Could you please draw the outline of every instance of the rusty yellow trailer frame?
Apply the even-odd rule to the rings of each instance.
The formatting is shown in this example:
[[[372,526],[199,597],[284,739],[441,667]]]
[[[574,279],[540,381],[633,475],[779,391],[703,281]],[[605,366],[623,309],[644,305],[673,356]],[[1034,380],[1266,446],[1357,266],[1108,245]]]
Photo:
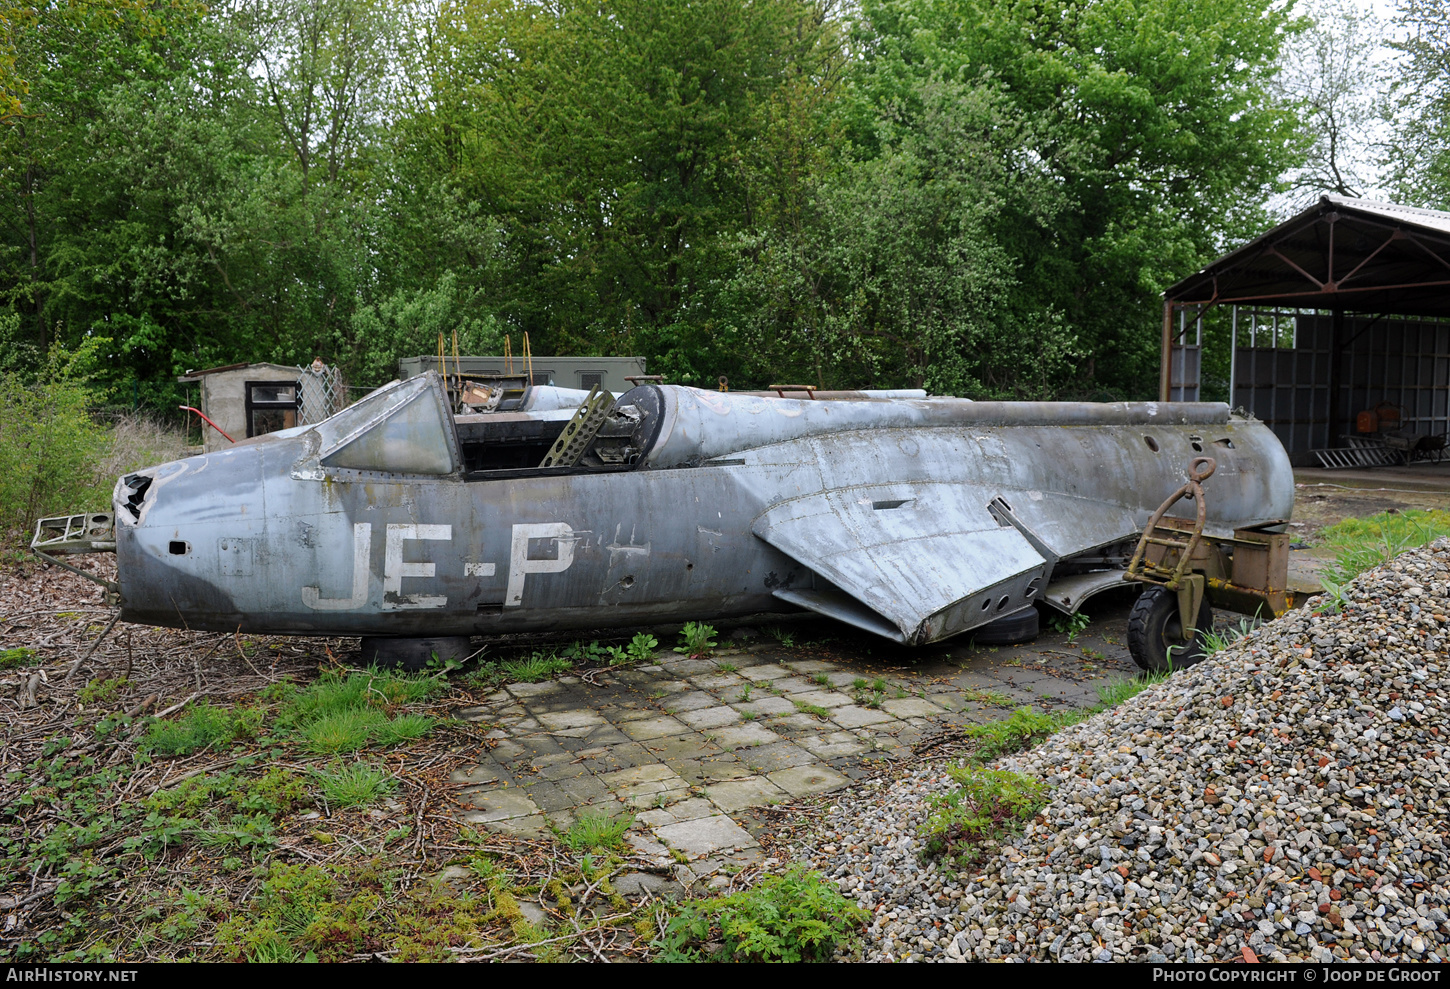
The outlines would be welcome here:
[[[1279,523],[1235,529],[1232,537],[1205,535],[1206,504],[1202,485],[1218,466],[1212,457],[1199,457],[1190,462],[1187,480],[1153,513],[1137,545],[1123,579],[1161,586],[1177,595],[1184,641],[1192,641],[1203,597],[1216,607],[1256,617],[1268,614],[1278,618],[1295,606],[1295,594],[1287,588],[1290,537],[1287,533],[1264,531]],[[1166,518],[1168,511],[1185,497],[1196,503],[1196,519]]]

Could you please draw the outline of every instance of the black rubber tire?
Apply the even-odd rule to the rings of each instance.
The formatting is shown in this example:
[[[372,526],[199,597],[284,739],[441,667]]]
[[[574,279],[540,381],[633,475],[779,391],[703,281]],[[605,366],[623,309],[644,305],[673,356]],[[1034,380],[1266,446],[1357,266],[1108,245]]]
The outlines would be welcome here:
[[[1167,672],[1188,667],[1202,661],[1207,655],[1201,634],[1212,629],[1212,612],[1206,597],[1200,604],[1194,639],[1190,644],[1183,640],[1177,593],[1158,586],[1149,586],[1138,597],[1129,615],[1128,628],[1128,647],[1133,660],[1141,669],[1151,672]]]
[[[1029,606],[1020,611],[1004,616],[974,630],[971,634],[974,643],[980,645],[1013,645],[1032,641],[1038,636],[1040,628],[1039,613],[1035,607]]]
[[[366,637],[361,641],[362,665],[387,669],[416,672],[428,669],[429,663],[435,656],[440,661],[451,659],[464,660],[474,652],[468,636],[438,636],[414,638]]]

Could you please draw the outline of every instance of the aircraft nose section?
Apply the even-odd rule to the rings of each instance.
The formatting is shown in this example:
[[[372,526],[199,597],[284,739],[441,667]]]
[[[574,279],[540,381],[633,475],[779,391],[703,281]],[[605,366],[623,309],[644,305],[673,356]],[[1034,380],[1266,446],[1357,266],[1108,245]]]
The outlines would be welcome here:
[[[140,623],[193,628],[237,628],[241,614],[227,586],[229,577],[246,576],[240,568],[244,551],[253,548],[255,535],[264,530],[259,463],[255,448],[246,448],[164,464],[121,477],[114,490],[118,576],[123,619]]]

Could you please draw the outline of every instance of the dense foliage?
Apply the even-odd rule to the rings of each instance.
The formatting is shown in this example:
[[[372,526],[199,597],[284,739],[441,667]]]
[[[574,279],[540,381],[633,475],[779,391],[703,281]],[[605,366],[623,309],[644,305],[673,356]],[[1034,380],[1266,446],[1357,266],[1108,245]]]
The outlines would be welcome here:
[[[0,346],[9,365],[35,366],[55,341],[110,338],[105,374],[137,400],[173,407],[178,371],[248,359],[339,362],[355,386],[385,381],[399,356],[434,351],[438,333],[458,330],[464,350],[490,351],[528,331],[535,353],[643,354],[673,381],[761,386],[771,379],[840,386],[919,386],[970,396],[1146,397],[1156,387],[1158,291],[1255,226],[1275,181],[1302,156],[1290,105],[1272,85],[1281,43],[1297,22],[1270,0],[872,0],[836,8],[827,0],[558,0],[544,5],[507,0],[251,0],[207,7],[190,0],[49,0],[4,15],[0,118],[0,304],[14,313]]]

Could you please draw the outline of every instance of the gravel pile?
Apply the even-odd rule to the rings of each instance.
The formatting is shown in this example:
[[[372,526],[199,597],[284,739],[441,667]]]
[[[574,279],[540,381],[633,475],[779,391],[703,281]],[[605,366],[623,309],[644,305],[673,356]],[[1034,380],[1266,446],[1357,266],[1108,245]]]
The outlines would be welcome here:
[[[1313,614],[1319,599],[1118,707],[1060,733],[1032,751],[995,764],[1049,782],[1054,799],[1023,835],[994,850],[969,874],[920,859],[916,832],[930,796],[952,785],[938,766],[850,791],[830,809],[812,846],[799,851],[875,914],[864,956],[870,960],[1047,959],[1067,961],[1394,960],[1440,961],[1450,956],[1450,865],[1445,834],[1450,783],[1444,703],[1450,687],[1450,540],[1439,540],[1347,584],[1338,613]]]

